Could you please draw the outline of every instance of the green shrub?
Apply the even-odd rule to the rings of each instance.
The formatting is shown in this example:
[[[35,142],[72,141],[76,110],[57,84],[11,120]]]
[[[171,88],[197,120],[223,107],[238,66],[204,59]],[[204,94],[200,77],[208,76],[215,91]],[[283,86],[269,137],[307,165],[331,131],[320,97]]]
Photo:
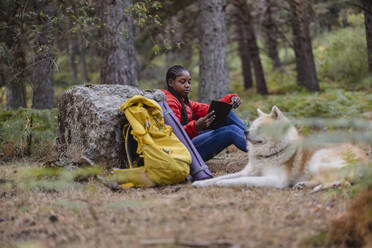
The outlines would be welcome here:
[[[321,44],[314,50],[315,58],[317,65],[319,77],[322,81],[334,81],[343,83],[345,87],[351,88],[362,87],[362,82],[368,75],[367,49],[366,44],[365,31],[363,27],[351,27],[349,28],[341,29],[331,33],[327,33],[322,39]]]
[[[0,155],[5,161],[16,157],[27,156],[31,156],[36,159],[54,154],[55,148],[55,142],[57,135],[57,109],[48,110],[21,109],[11,111],[0,111]]]
[[[236,110],[241,118],[247,122],[251,121],[258,116],[256,110],[258,107],[265,112],[270,112],[273,105],[276,105],[287,115],[292,118],[309,118],[313,117],[322,118],[354,118],[359,117],[363,113],[371,110],[372,102],[372,96],[368,92],[354,91],[347,91],[339,89],[327,89],[323,92],[311,94],[305,91],[291,92],[293,93],[282,95],[277,95],[261,96],[253,94],[241,94],[242,100],[242,106]]]

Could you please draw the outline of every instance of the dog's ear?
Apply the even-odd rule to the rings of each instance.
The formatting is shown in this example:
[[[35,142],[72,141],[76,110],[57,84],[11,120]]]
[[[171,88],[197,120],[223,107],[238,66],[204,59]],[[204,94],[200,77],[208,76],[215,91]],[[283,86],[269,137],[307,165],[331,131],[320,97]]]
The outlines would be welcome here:
[[[272,117],[273,118],[279,120],[281,120],[283,118],[283,114],[279,109],[278,107],[274,105],[272,108],[272,110],[270,114]]]
[[[262,111],[260,110],[262,109],[257,108],[257,112],[259,116],[260,117],[264,115],[266,114]]]

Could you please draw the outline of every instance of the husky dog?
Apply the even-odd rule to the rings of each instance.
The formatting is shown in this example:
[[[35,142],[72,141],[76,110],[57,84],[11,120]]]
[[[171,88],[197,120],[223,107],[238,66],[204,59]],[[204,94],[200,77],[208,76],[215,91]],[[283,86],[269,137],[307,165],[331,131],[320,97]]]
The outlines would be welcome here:
[[[343,144],[319,148],[313,148],[304,146],[302,138],[298,133],[296,129],[278,108],[274,106],[270,114],[265,114],[259,109],[257,109],[259,116],[251,125],[247,134],[249,153],[248,152],[249,161],[245,168],[239,172],[206,180],[193,182],[193,186],[202,187],[213,185],[222,186],[274,187],[275,188],[283,188],[289,186],[294,186],[299,189],[306,187],[330,187],[341,183],[330,173],[340,169],[348,164],[347,154],[352,155],[353,161],[360,160],[367,163],[368,159],[365,152],[353,145],[349,144]],[[269,129],[263,130],[270,126],[275,126],[274,131]]]

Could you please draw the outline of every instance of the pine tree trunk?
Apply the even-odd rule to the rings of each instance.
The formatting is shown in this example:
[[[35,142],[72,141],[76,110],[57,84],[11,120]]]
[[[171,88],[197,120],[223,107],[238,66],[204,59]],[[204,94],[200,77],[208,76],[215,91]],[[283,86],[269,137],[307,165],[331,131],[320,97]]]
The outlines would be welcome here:
[[[70,51],[70,65],[73,79],[76,80],[78,79],[78,75],[76,59],[76,55],[75,50],[74,52],[71,48]]]
[[[70,31],[68,35],[69,48],[70,58],[70,65],[73,79],[76,80],[78,79],[78,74],[76,58],[77,52],[78,50],[77,45],[78,47],[76,34],[71,31],[72,29],[72,25],[71,21],[68,21],[67,26]]]
[[[364,9],[364,16],[366,33],[367,47],[368,60],[370,77],[370,84],[372,89],[372,2],[368,0],[362,0],[362,5]]]
[[[236,39],[238,43],[239,55],[241,62],[243,75],[244,85],[244,89],[247,90],[253,87],[253,77],[251,67],[251,61],[247,42],[244,28],[244,24],[240,10],[235,5],[233,14],[235,27],[236,27]]]
[[[320,90],[318,81],[312,49],[310,34],[309,30],[308,19],[304,2],[303,0],[290,0],[291,14],[293,33],[293,44],[295,53],[296,61],[297,79],[299,84],[305,87],[310,91],[318,91]]]
[[[85,82],[89,81],[88,76],[86,61],[86,50],[85,41],[83,38],[83,33],[79,24],[78,29],[78,37],[80,56],[81,72],[82,80]]]
[[[182,50],[182,54],[180,55],[182,59],[183,63],[183,64],[186,68],[190,68],[192,64],[193,53],[193,49],[191,45],[186,45]]]
[[[347,11],[345,10],[341,12],[342,27],[346,28],[347,27],[350,25],[347,18],[348,17],[347,15]]]
[[[17,73],[13,76],[11,81],[7,83],[7,92],[6,96],[7,102],[7,109],[9,110],[27,106],[26,99],[25,75],[26,65],[26,57],[23,46],[23,41],[21,37],[17,37],[14,41],[14,72]]]
[[[255,74],[257,93],[263,95],[268,94],[264,72],[263,68],[259,54],[259,49],[257,43],[257,39],[256,35],[252,16],[250,11],[251,11],[249,6],[245,0],[238,0],[236,1],[239,5],[243,14],[244,19],[243,20],[245,25],[247,38],[247,44],[249,48],[249,53],[251,57],[251,61],[253,65],[254,74]]]
[[[301,43],[302,45],[300,29],[300,24],[298,14],[296,8],[295,0],[289,0],[291,8],[291,19],[293,34],[293,47],[295,54],[296,61],[297,79],[298,84],[302,86],[305,86],[305,76],[306,74],[304,70],[305,68],[305,54],[303,53]]]
[[[276,70],[280,69],[281,65],[278,49],[277,34],[275,23],[275,20],[273,20],[273,8],[271,0],[264,0],[264,9],[265,7],[264,14],[263,29],[264,31],[267,49],[268,49],[268,55],[272,61],[272,65],[274,70]]]
[[[199,101],[209,103],[210,101],[221,97],[228,93],[229,89],[229,74],[227,60],[227,49],[226,44],[227,44],[225,20],[226,16],[225,10],[226,4],[226,0],[200,0],[199,3],[200,13],[199,17],[200,31],[200,47],[199,82]]]
[[[4,72],[0,66],[0,87],[6,86],[6,83],[5,76]],[[2,97],[0,95],[0,100],[2,103],[1,99],[2,101]]]
[[[53,43],[54,39],[53,35],[51,31],[52,19],[55,13],[55,7],[52,1],[44,1],[37,6],[37,13],[39,13],[38,20],[38,24],[41,28],[41,31],[36,35],[35,40],[34,65],[33,72],[33,93],[32,108],[41,109],[50,109],[54,107],[53,73],[55,60]]]
[[[102,20],[101,44],[102,48],[101,53],[101,82],[105,84],[121,84],[138,86],[138,82],[136,66],[136,59],[134,45],[133,18],[131,13],[126,12],[126,8],[130,6],[133,0],[101,0],[101,22]]]

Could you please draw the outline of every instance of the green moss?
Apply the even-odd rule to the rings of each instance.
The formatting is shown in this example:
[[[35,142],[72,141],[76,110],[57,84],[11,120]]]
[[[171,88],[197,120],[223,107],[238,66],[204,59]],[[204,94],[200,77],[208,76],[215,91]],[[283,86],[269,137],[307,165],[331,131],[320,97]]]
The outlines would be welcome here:
[[[325,230],[321,230],[319,233],[309,237],[303,239],[300,243],[301,246],[310,247],[322,247],[326,245],[326,241],[327,235],[328,232]]]

